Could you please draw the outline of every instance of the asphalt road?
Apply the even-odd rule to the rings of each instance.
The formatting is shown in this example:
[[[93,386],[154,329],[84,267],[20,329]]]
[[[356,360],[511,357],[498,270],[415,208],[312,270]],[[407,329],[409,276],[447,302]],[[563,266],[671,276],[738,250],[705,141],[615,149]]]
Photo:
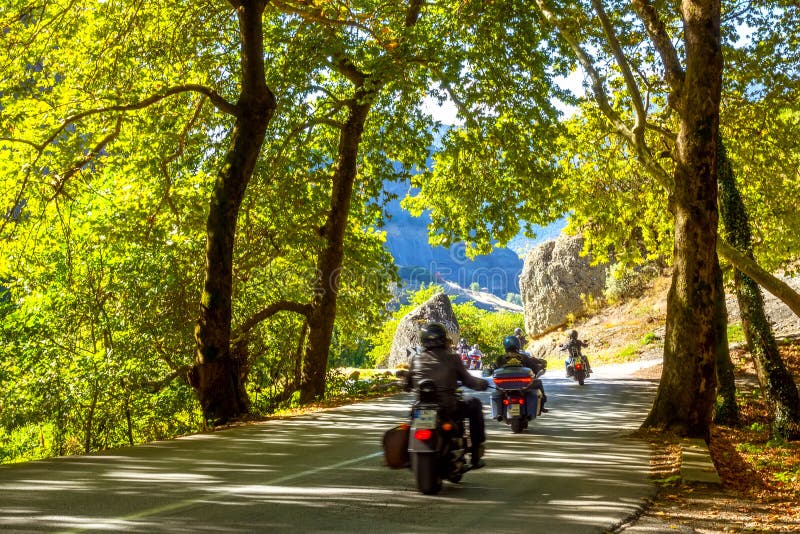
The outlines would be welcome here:
[[[551,411],[532,422],[527,432],[512,434],[509,427],[488,418],[488,393],[477,394],[484,402],[488,430],[486,468],[466,474],[459,485],[446,482],[440,495],[430,497],[417,493],[411,471],[385,468],[380,445],[382,432],[405,419],[411,397],[403,395],[341,407],[310,415],[278,420],[87,456],[62,458],[0,467],[0,532],[98,532],[243,533],[247,532],[414,533],[432,532],[551,533],[605,532],[635,512],[656,489],[648,480],[648,445],[628,436],[645,418],[656,389],[652,382],[596,373],[582,388],[555,369],[544,377]]]

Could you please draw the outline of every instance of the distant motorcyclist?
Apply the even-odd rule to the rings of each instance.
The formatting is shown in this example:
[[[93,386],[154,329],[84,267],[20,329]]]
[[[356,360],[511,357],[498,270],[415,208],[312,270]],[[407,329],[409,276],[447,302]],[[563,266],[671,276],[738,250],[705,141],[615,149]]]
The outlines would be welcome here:
[[[456,391],[459,381],[469,388],[482,392],[488,388],[488,381],[472,376],[464,367],[458,354],[452,351],[448,332],[445,326],[437,322],[429,322],[420,329],[419,340],[424,350],[414,355],[411,360],[409,372],[406,378],[405,389],[409,391],[416,388],[421,380],[430,379],[436,385],[439,405],[455,416],[468,419],[472,445],[471,456],[472,468],[482,468],[486,463],[482,460],[485,438],[485,428],[481,401],[474,397],[460,398]]]
[[[482,351],[479,348],[479,344],[474,344],[468,353],[470,365],[469,366],[470,369],[480,369],[483,355]]]
[[[577,330],[571,330],[568,337],[567,341],[558,346],[564,351],[567,351],[568,355],[565,360],[565,371],[568,373],[571,349],[576,350],[579,357],[581,358],[585,365],[587,374],[592,372],[591,366],[586,356],[581,353],[581,348],[588,346],[588,343],[579,339]]]
[[[468,368],[469,362],[469,355],[470,347],[465,338],[461,337],[456,347],[456,350],[464,366]]]
[[[520,349],[518,338],[513,335],[505,337],[503,344],[505,350],[505,354],[501,355],[492,366],[492,370],[511,365],[517,365],[531,369],[535,377],[538,372],[546,367],[546,361],[532,357]],[[544,406],[547,399],[543,386],[540,380],[536,380],[536,387],[541,393],[541,399],[542,405],[541,412],[549,412]],[[502,393],[496,393],[492,395],[501,395]]]

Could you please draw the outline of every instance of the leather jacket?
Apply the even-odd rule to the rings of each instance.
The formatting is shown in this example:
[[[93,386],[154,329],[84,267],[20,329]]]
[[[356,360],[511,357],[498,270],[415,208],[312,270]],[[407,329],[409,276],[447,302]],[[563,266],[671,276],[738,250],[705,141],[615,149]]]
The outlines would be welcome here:
[[[458,397],[456,390],[460,382],[467,387],[475,390],[482,391],[488,389],[488,381],[472,376],[465,368],[458,354],[444,347],[437,347],[414,354],[411,359],[409,372],[406,379],[405,390],[409,391],[416,388],[421,380],[432,379],[436,385],[440,404],[447,409],[451,410],[456,408]]]
[[[495,363],[495,367],[499,368],[508,365],[520,365],[529,368],[536,374],[543,366],[540,362],[525,353],[506,352],[505,354],[500,356]]]
[[[577,349],[578,355],[582,356],[581,348],[589,346],[587,342],[581,340],[569,338],[566,342],[560,345],[561,350],[569,352],[570,349],[573,348]]]

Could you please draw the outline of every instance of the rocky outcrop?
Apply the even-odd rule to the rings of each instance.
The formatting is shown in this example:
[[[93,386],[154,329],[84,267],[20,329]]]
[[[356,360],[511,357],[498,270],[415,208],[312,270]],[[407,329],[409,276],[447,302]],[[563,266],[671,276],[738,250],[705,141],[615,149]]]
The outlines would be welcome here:
[[[408,362],[408,350],[413,350],[418,344],[418,332],[420,327],[427,322],[434,321],[442,323],[449,331],[453,339],[457,339],[459,332],[459,327],[449,297],[442,292],[434,296],[405,316],[398,324],[387,364],[387,368],[395,368]]]
[[[520,285],[523,304],[526,330],[529,335],[535,337],[565,324],[569,314],[579,316],[585,309],[584,299],[589,296],[596,298],[602,296],[606,278],[607,266],[590,266],[591,258],[580,256],[584,239],[580,236],[561,236],[554,240],[546,242],[530,250],[526,256],[520,279]]]

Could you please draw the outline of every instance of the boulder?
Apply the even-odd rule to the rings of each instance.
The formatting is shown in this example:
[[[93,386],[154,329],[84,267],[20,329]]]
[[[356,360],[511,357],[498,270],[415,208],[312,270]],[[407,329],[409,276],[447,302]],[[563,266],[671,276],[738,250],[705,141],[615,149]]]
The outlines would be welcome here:
[[[592,266],[590,257],[581,255],[584,239],[580,236],[569,236],[563,235],[558,238],[544,243],[530,250],[525,258],[520,280],[521,295],[523,303],[526,331],[528,335],[535,337],[566,324],[569,315],[580,316],[585,308],[585,298],[589,296],[596,298],[601,297],[604,291],[607,272],[607,265]]]
[[[449,331],[453,340],[457,339],[459,334],[459,327],[449,297],[443,293],[438,293],[421,305],[413,310],[400,321],[396,330],[387,364],[388,368],[396,368],[408,363],[408,350],[414,350],[418,343],[418,329],[427,322],[433,321],[442,323]]]

